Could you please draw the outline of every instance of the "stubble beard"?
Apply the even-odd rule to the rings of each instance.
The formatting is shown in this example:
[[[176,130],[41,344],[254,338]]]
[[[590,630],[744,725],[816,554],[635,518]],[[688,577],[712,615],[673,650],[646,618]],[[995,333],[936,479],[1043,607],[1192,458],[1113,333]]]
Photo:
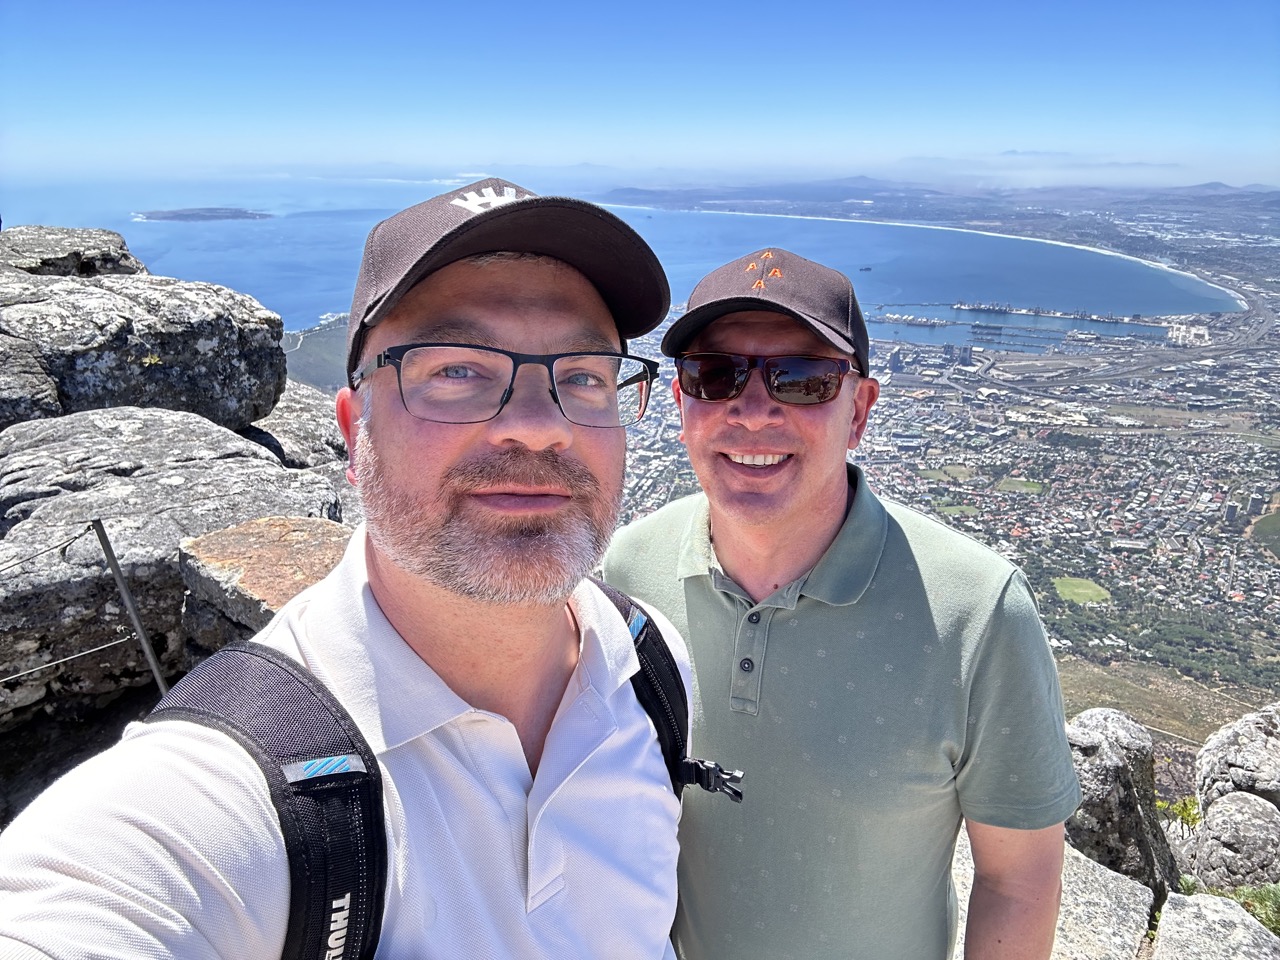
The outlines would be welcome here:
[[[498,605],[560,605],[602,559],[618,519],[623,494],[621,483],[608,492],[586,467],[550,451],[533,452],[523,448],[506,449],[456,464],[445,472],[435,495],[409,493],[389,480],[369,434],[368,423],[359,424],[354,470],[359,486],[368,534],[377,549],[403,571],[471,600]],[[481,515],[467,503],[468,492],[505,482],[534,486],[551,485],[573,491],[570,507],[552,516],[509,518]]]

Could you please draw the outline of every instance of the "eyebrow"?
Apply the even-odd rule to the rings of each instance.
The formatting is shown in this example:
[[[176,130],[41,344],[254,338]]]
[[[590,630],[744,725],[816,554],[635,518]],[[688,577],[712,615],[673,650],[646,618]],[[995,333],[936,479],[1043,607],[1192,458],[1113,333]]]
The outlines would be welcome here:
[[[510,349],[495,338],[477,331],[473,324],[458,320],[447,320],[415,329],[412,334],[413,342],[426,342],[430,341],[464,343],[503,349]],[[556,353],[589,352],[619,353],[620,346],[607,337],[596,333],[582,331],[573,337]]]

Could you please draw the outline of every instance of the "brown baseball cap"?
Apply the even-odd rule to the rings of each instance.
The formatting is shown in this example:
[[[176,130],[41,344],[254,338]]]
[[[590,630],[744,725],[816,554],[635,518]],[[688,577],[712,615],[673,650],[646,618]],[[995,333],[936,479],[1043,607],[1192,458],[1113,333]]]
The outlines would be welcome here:
[[[595,286],[611,313],[624,342],[651,331],[663,321],[671,302],[668,282],[659,261],[647,243],[625,222],[595,204],[567,197],[542,197],[502,179],[488,178],[453,190],[399,212],[376,225],[367,237],[349,317],[347,367],[349,385],[368,330],[386,317],[413,286],[431,273],[455,261],[475,254],[503,251],[536,253],[556,258],[576,268]]]
[[[667,330],[661,345],[662,353],[673,358],[681,354],[698,333],[713,321],[729,313],[760,310],[779,312],[791,317],[837,348],[853,356],[862,375],[869,376],[869,341],[866,326],[850,280],[844,274],[777,247],[756,251],[714,270],[697,284],[689,299],[687,311]]]

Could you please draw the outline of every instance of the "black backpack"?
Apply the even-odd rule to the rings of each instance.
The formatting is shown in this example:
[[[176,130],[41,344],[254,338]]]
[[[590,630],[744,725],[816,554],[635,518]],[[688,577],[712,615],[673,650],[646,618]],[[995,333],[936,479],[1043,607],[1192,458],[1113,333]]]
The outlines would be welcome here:
[[[268,782],[290,860],[290,914],[282,960],[373,960],[381,931],[387,869],[381,779],[377,760],[348,714],[328,689],[293,658],[250,640],[225,646],[194,668],[161,699],[147,720],[189,719],[231,735],[259,764]],[[631,679],[638,700],[653,721],[676,795],[692,783],[741,803],[740,772],[687,756],[688,702],[676,663],[656,626],[627,596],[597,580],[597,584],[627,621],[642,668]]]

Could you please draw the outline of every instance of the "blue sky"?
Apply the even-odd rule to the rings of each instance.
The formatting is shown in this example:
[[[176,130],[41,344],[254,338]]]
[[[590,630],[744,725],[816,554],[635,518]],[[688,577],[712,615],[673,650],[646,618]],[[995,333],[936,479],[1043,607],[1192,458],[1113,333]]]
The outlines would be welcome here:
[[[138,0],[111,5],[73,0],[53,4],[0,0],[0,176],[18,180],[72,176],[201,176],[220,173],[478,171],[515,164],[597,164],[637,171],[664,167],[666,177],[859,174],[916,179],[974,178],[989,183],[1280,183],[1280,4],[1273,0],[1118,0],[1044,4],[991,0],[951,3],[794,2],[573,3],[285,2]]]

